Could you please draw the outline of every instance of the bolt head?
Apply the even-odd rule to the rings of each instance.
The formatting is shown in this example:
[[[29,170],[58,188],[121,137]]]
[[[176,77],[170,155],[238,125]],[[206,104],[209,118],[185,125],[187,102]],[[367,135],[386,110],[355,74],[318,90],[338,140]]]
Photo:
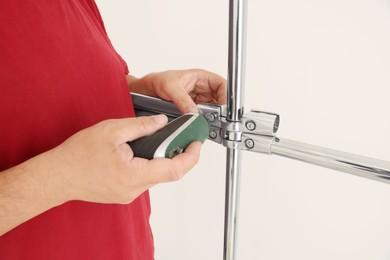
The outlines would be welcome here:
[[[209,132],[209,137],[212,139],[216,139],[217,135],[216,131],[213,130]]]
[[[211,122],[215,121],[216,117],[213,113],[208,113],[206,116],[207,119]]]
[[[245,142],[245,146],[249,149],[250,149],[254,148],[255,144],[253,140],[251,139],[246,139]]]
[[[250,121],[247,121],[245,125],[248,130],[252,131],[256,129],[256,125],[254,121],[252,120],[248,120]]]

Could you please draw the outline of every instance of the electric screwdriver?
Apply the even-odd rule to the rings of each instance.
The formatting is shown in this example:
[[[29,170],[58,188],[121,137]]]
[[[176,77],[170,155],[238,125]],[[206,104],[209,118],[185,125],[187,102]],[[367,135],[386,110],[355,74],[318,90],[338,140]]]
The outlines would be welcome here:
[[[148,159],[161,158],[171,158],[183,152],[190,143],[197,141],[204,142],[209,134],[209,123],[205,117],[196,113],[189,113],[181,116],[167,124],[167,125],[150,136],[146,136],[130,142],[127,142],[133,151],[135,157],[140,157]]]

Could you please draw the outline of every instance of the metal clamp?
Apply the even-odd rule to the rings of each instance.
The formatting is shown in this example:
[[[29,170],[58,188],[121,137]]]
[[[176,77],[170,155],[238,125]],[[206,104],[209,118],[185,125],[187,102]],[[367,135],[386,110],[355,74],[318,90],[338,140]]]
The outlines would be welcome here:
[[[210,128],[209,140],[216,142],[225,146],[225,147],[262,153],[271,154],[271,144],[274,142],[275,136],[279,126],[280,118],[278,114],[256,110],[252,110],[249,112],[244,114],[241,121],[237,122],[232,122],[226,119],[226,106],[203,104],[198,106],[200,113],[204,115],[209,122]]]
[[[271,154],[271,145],[275,139],[275,135],[278,129],[280,119],[279,115],[272,113],[257,110],[253,110],[243,115],[241,121],[237,122],[232,122],[227,119],[227,109],[225,105],[205,104],[198,104],[199,111],[208,121],[210,126],[210,130],[208,139],[214,142],[224,145],[225,147],[262,153]],[[134,93],[131,93],[132,99],[138,115],[149,115],[159,113],[163,113],[173,118],[177,117],[181,114],[172,103],[156,98]]]

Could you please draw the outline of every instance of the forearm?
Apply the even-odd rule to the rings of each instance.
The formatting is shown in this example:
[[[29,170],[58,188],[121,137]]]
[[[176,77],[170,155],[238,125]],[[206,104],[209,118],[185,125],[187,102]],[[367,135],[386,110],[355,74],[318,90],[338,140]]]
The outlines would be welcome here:
[[[149,74],[141,78],[138,78],[132,75],[128,74],[126,77],[127,83],[130,91],[136,93],[152,96],[156,96],[156,94],[153,88],[153,84],[151,75],[153,75],[154,74]]]
[[[0,173],[0,236],[26,221],[49,209],[69,201],[78,200],[99,203],[112,203],[126,204],[130,203],[146,190],[158,183],[178,180],[195,165],[199,157],[200,143],[195,143],[184,152],[172,159],[149,160],[133,157],[133,153],[127,142],[152,134],[167,124],[167,118],[161,115],[148,117],[117,119],[106,120],[80,131],[55,148],[39,155],[21,164]]]
[[[61,204],[59,193],[61,189],[57,190],[54,179],[54,175],[50,176],[50,167],[48,163],[47,152],[19,165],[0,173],[0,236],[26,221],[38,215],[51,208]]]

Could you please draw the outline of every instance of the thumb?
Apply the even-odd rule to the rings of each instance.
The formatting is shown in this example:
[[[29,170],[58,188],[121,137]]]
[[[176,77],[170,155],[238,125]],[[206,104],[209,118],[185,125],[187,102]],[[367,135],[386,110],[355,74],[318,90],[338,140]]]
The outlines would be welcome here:
[[[119,126],[118,124],[118,135],[120,144],[140,138],[144,136],[150,135],[152,134],[166,125],[168,121],[168,119],[165,115],[161,114],[157,115],[145,117],[140,117],[128,119],[123,120]]]

